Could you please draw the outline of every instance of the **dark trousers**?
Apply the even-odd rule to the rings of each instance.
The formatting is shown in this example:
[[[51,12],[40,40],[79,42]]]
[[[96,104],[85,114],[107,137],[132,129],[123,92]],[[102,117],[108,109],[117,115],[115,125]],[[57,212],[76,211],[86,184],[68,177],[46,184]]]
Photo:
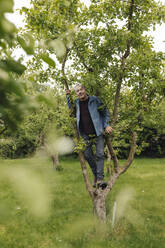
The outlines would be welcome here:
[[[104,178],[104,139],[103,135],[92,137],[90,137],[90,135],[83,134],[82,136],[85,142],[86,146],[84,152],[85,159],[86,159],[93,173],[93,174],[97,179],[98,180],[103,180]],[[96,148],[96,157],[93,152],[92,147],[93,144],[95,144]]]

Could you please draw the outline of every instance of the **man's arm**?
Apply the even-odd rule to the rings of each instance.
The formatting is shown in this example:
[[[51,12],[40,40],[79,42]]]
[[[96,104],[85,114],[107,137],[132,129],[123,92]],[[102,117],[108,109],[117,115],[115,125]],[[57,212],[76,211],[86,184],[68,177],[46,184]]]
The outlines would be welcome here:
[[[103,123],[105,130],[105,131],[107,134],[111,134],[112,132],[112,128],[109,123],[110,121],[110,115],[108,110],[106,106],[103,111]]]
[[[105,131],[107,134],[111,134],[113,130],[109,123],[110,123],[110,115],[108,110],[107,107],[103,106],[103,104],[98,97],[99,106],[100,110],[101,115],[102,113],[103,119],[103,123]]]
[[[66,96],[68,108],[71,110],[71,106],[70,95],[70,90],[66,90],[65,93],[66,91]],[[74,117],[76,116],[76,107],[75,102],[72,110],[71,116]]]
[[[69,98],[70,92],[70,90],[66,89],[65,93],[66,91],[66,95],[67,103],[69,109],[71,109],[70,96]]]

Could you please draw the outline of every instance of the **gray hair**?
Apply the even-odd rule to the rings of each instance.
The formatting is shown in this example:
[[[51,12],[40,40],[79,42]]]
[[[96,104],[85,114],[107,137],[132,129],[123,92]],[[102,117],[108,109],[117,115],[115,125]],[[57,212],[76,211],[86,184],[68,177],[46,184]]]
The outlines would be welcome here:
[[[85,88],[85,86],[79,83],[78,83],[74,86],[74,90],[76,90],[77,87]]]

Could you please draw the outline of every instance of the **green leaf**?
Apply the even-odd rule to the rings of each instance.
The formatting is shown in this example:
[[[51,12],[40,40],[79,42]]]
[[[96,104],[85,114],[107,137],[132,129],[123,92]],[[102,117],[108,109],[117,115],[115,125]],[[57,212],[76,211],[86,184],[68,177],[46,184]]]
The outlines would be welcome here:
[[[55,63],[54,60],[49,57],[49,55],[41,54],[40,56],[42,60],[48,64],[49,66],[54,67],[55,67]]]

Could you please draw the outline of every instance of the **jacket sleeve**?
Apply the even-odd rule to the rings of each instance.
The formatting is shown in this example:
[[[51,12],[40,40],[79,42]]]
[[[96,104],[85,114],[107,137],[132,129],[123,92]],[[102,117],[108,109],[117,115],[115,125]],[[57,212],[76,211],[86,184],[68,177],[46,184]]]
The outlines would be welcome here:
[[[70,99],[68,95],[66,95],[67,104],[69,109],[71,110],[71,104]],[[76,115],[76,106],[74,102],[74,106],[73,111],[72,113],[75,118]]]
[[[67,103],[69,109],[71,109],[70,99],[68,95],[66,95]]]
[[[104,128],[105,128],[110,125],[110,116],[109,111],[105,105],[103,104],[99,98],[97,98],[98,100],[98,111],[99,109],[101,116],[102,114],[103,120],[103,124]]]

